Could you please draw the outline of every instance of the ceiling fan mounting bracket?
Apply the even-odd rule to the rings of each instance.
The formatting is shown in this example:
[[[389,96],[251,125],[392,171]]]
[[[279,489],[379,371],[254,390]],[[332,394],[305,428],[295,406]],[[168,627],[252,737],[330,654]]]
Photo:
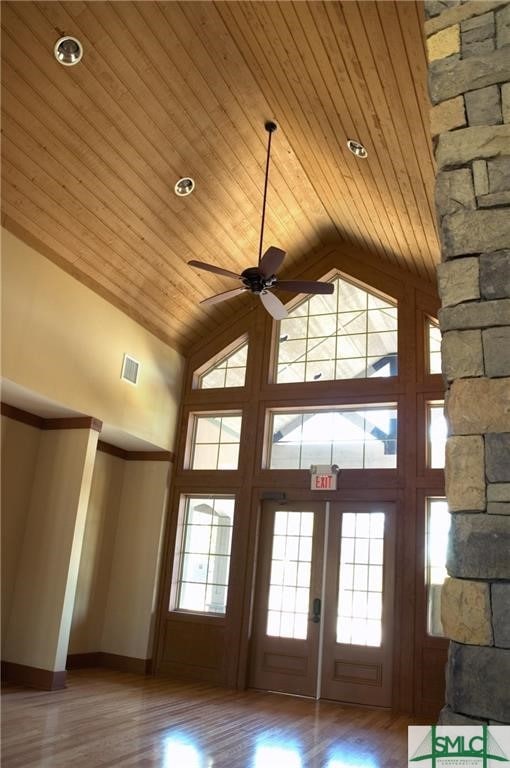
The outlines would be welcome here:
[[[271,133],[277,130],[277,125],[275,122],[271,121],[266,121],[265,126],[264,126],[266,131],[270,133]]]
[[[274,274],[268,277],[261,275],[258,267],[252,267],[244,270],[241,274],[243,285],[253,293],[260,294],[275,283],[277,278]]]

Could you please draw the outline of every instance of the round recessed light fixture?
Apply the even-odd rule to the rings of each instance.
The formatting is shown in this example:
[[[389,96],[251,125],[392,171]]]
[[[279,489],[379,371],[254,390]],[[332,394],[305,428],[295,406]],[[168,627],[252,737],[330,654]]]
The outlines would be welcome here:
[[[65,66],[72,66],[78,63],[81,59],[83,55],[83,46],[79,40],[71,36],[65,36],[56,41],[54,48],[54,55],[58,62]]]
[[[190,177],[183,177],[177,181],[174,188],[175,194],[179,196],[186,196],[192,193],[195,187],[195,181]]]
[[[350,151],[357,157],[363,159],[367,157],[368,153],[365,147],[360,143],[354,140],[347,140],[347,146]]]

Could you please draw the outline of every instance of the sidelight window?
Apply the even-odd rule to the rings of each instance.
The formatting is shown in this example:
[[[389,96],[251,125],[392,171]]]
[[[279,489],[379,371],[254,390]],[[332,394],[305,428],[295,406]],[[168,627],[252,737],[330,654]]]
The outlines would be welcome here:
[[[335,292],[330,295],[319,295],[305,301],[289,312],[289,317],[280,323],[277,350],[277,362],[276,379],[277,383],[301,382],[325,380],[382,377],[395,376],[397,372],[397,308],[396,304],[337,276],[333,281]]]
[[[182,610],[207,613],[225,614],[226,609],[235,498],[230,496],[216,497],[190,497],[184,497],[184,519],[183,523],[179,574],[177,588],[177,609]]]
[[[444,636],[441,618],[441,591],[443,583],[447,575],[446,566],[446,559],[451,516],[448,509],[446,499],[430,497],[426,500],[426,569],[427,599],[427,633],[434,636]]]

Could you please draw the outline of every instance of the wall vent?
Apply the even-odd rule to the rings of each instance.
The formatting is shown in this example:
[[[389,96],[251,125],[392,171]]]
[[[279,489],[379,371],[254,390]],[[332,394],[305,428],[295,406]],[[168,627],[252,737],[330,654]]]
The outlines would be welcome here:
[[[134,385],[137,384],[140,366],[139,362],[129,355],[125,354],[123,360],[121,376],[121,379],[125,380]]]

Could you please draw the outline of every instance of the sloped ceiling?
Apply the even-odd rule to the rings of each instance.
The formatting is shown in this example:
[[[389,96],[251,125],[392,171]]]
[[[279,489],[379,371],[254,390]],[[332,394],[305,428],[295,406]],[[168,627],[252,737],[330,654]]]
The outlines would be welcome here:
[[[432,196],[434,172],[429,131],[421,3],[385,0],[377,2],[2,2],[3,225],[184,353],[207,333],[256,303],[251,295],[208,307],[198,306],[201,299],[236,286],[230,279],[191,269],[188,259],[203,260],[237,272],[257,263],[267,136],[263,122],[275,119],[264,245],[276,245],[288,252],[280,277],[290,279],[312,265],[315,255],[333,242],[351,251],[362,250],[431,282],[439,255]],[[63,34],[79,37],[85,47],[82,63],[63,68],[52,55],[55,42]],[[191,197],[177,198],[172,189],[181,176],[193,176],[197,186]],[[368,150],[367,160],[358,160],[345,148],[348,137],[362,142]]]

